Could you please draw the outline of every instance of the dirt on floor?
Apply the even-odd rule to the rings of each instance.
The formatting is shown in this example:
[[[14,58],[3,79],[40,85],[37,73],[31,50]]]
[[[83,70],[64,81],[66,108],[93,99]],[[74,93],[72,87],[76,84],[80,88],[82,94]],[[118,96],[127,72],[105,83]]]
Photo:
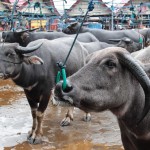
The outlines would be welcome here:
[[[67,111],[67,107],[63,108],[64,107],[58,107],[52,106],[50,102],[46,111],[43,123],[43,128],[44,132],[43,143],[36,145],[32,145],[26,142],[27,133],[31,128],[32,124],[32,120],[29,106],[23,91],[23,89],[17,86],[10,80],[0,81],[0,140],[0,150],[32,150],[30,149],[37,150],[123,150],[121,141],[120,132],[116,119],[113,114],[107,111],[100,113],[92,113],[92,120],[89,122],[84,122],[82,119],[84,115],[84,112],[76,108],[74,114],[74,121],[72,121],[70,126],[62,127],[60,125],[61,120],[63,119]]]

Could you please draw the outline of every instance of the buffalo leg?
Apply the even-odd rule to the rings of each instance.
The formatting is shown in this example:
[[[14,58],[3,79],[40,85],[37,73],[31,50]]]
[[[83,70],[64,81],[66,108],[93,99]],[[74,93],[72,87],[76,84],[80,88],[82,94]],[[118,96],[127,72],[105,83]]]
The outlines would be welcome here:
[[[74,107],[70,107],[67,112],[67,113],[65,117],[61,122],[60,125],[62,126],[66,126],[70,125],[71,119],[73,122],[73,115]]]
[[[65,117],[61,122],[60,125],[62,126],[66,126],[70,125],[70,122],[73,121],[73,117],[74,107],[70,107],[67,112],[67,113]],[[87,122],[91,120],[91,116],[90,113],[85,113],[84,118],[83,116],[83,120]]]
[[[84,121],[87,122],[91,120],[91,114],[89,113],[85,113],[84,117],[83,118]]]
[[[37,103],[33,101],[28,99],[29,104],[31,108],[32,119],[33,119],[32,127],[31,131],[29,131],[27,139],[30,140],[36,129],[37,123],[37,115],[36,117],[38,105]]]
[[[44,113],[47,107],[49,101],[49,97],[51,96],[47,95],[46,97],[46,94],[42,94],[45,96],[41,96],[40,102],[39,105],[37,109],[34,109],[33,104],[32,106],[33,101],[32,104],[30,100],[29,103],[31,107],[32,112],[33,122],[32,130],[29,132],[28,141],[31,144],[38,144],[42,142],[43,131],[42,128],[42,123],[44,115]]]

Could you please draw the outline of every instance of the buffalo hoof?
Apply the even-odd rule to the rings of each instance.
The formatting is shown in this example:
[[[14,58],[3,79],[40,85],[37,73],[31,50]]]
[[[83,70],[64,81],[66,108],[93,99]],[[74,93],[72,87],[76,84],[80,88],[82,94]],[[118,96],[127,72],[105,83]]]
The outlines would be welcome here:
[[[29,132],[27,137],[27,141],[31,144],[40,144],[42,141],[42,136],[40,135],[36,135],[35,133]]]
[[[91,116],[88,112],[87,114],[85,114],[84,118],[83,116],[83,121],[87,122],[91,121]]]
[[[42,137],[40,136],[36,136],[35,138],[31,137],[28,137],[27,140],[30,144],[38,144],[42,143]]]
[[[67,117],[63,119],[60,124],[62,126],[69,126],[71,121],[72,120],[68,117]]]

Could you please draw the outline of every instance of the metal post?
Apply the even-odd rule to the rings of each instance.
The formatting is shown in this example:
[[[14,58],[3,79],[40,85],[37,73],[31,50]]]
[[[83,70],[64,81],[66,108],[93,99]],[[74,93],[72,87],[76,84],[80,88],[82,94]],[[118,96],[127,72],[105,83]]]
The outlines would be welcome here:
[[[64,13],[63,15],[64,17],[66,12],[65,11],[65,5],[64,0],[63,1],[63,13]]]
[[[111,29],[113,32],[114,28],[114,15],[113,10],[114,12],[114,8],[113,4],[114,0],[112,0],[112,4],[111,9],[112,13],[111,11]]]

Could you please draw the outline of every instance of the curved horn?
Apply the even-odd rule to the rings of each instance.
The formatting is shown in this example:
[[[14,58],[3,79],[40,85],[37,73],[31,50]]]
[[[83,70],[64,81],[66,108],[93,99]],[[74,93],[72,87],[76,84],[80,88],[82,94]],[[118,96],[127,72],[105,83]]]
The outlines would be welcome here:
[[[109,39],[109,41],[111,41],[118,42],[122,40],[120,39]]]
[[[120,40],[122,40],[128,43],[130,43],[132,40],[129,38],[125,37]]]
[[[32,32],[40,28],[32,28],[34,29],[30,29],[29,32]]]
[[[23,29],[25,30],[19,29],[14,32],[16,33],[21,33],[19,34],[29,31],[29,29]]]
[[[15,50],[17,52],[22,54],[29,53],[30,53],[38,49],[43,43],[40,43],[36,45],[31,47],[23,47],[18,45]]]
[[[46,32],[53,32],[53,30],[49,30]]]
[[[142,121],[149,111],[150,107],[150,80],[149,78],[143,69],[135,60],[132,56],[128,54],[128,55],[126,54],[118,53],[118,58],[120,62],[128,68],[133,75],[134,75],[141,85],[144,91],[145,95],[145,105],[142,113],[140,118],[137,123],[137,125]]]

